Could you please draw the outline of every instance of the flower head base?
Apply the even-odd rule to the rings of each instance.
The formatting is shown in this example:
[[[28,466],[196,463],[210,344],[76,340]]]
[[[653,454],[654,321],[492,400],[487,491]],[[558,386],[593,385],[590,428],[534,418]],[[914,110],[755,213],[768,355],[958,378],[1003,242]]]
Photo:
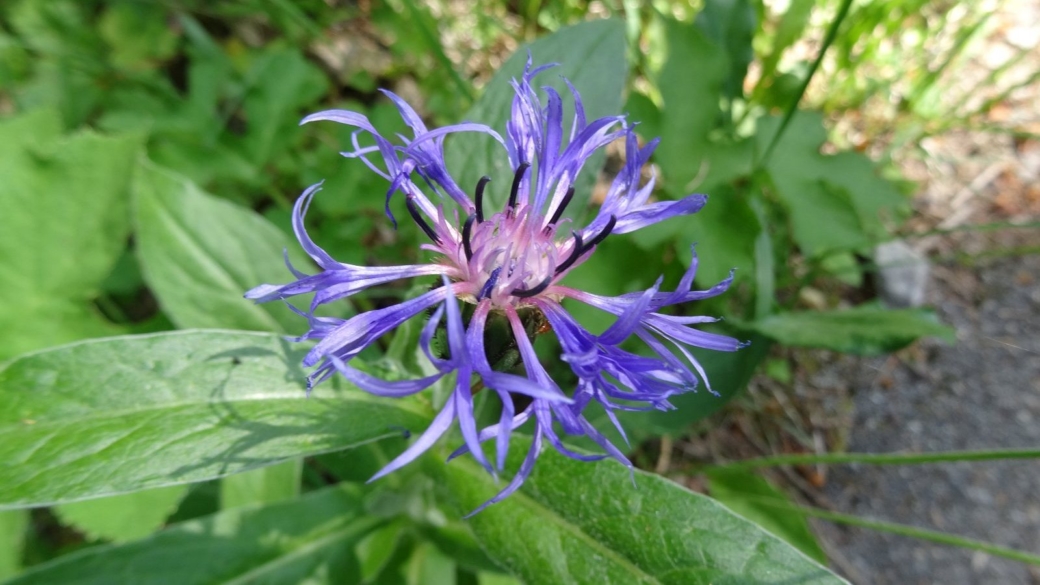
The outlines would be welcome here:
[[[381,396],[402,397],[420,392],[446,376],[454,375],[454,390],[432,424],[410,447],[375,476],[374,480],[416,459],[457,422],[465,443],[452,456],[469,453],[491,473],[504,468],[511,432],[533,419],[533,442],[518,473],[500,493],[473,513],[513,493],[530,473],[545,441],[565,455],[585,461],[610,456],[631,467],[624,455],[584,415],[593,404],[602,407],[624,437],[615,410],[671,409],[670,396],[695,389],[706,376],[688,346],[734,352],[741,345],[734,339],[689,328],[713,318],[666,315],[660,309],[722,294],[731,278],[705,291],[693,291],[696,256],[674,292],[662,292],[659,283],[648,290],[609,298],[567,287],[561,282],[573,268],[586,261],[605,238],[699,211],[707,198],[695,194],[676,201],[648,202],[655,182],[640,185],[640,174],[657,144],[656,140],[640,148],[633,130],[620,115],[587,122],[580,97],[571,85],[575,114],[565,141],[561,97],[552,88],[544,87],[545,105],[530,84],[547,66],[532,68],[529,60],[522,79],[512,81],[515,93],[505,139],[486,125],[465,123],[429,131],[414,110],[396,95],[386,92],[414,134],[396,145],[382,136],[362,114],[335,109],[308,116],[303,123],[329,119],[356,128],[347,158],[358,158],[388,181],[387,216],[394,194],[402,193],[407,213],[430,241],[421,247],[435,254],[431,264],[367,267],[338,263],[312,241],[304,228],[305,213],[320,185],[311,186],[297,201],[293,217],[295,234],[322,272],[310,276],[288,266],[298,280],[284,285],[260,285],[245,295],[260,302],[313,293],[309,311],[297,311],[309,320],[310,330],[296,340],[319,340],[303,361],[317,367],[307,380],[313,386],[337,372],[362,389]],[[506,205],[498,210],[485,209],[486,176],[475,185],[472,198],[458,186],[444,165],[443,142],[447,134],[483,132],[503,145],[514,172]],[[385,381],[355,368],[350,363],[362,350],[407,320],[428,310],[433,311],[420,336],[420,346],[436,373],[414,380]],[[575,195],[574,182],[591,154],[615,140],[624,140],[626,160],[594,218],[584,227],[576,226],[564,214]],[[396,279],[436,276],[441,285],[413,299],[343,320],[314,315],[317,307]],[[564,360],[579,380],[573,391],[563,392],[534,354],[533,339],[550,328],[558,335]],[[568,297],[617,316],[615,323],[598,336],[586,331],[560,304]],[[473,378],[498,395],[503,409],[498,423],[478,431],[473,410]],[[490,323],[503,323],[511,338],[512,361],[487,355]],[[588,437],[603,448],[605,455],[583,455],[567,448],[558,433]],[[619,347],[633,335],[646,343],[656,357],[638,356]],[[495,465],[488,461],[480,443],[495,439]],[[527,395],[526,407],[516,413],[513,395]],[[505,371],[516,362],[523,363],[524,376]],[[446,332],[446,349],[437,350],[438,331]],[[376,144],[362,147],[358,136],[368,134]],[[472,310],[460,311],[459,299]]]

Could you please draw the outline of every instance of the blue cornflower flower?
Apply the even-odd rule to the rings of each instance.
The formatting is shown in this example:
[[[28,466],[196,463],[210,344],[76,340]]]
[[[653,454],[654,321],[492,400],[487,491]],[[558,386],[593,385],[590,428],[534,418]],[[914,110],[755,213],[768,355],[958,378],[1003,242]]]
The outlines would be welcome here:
[[[296,310],[309,321],[310,329],[296,341],[318,340],[302,362],[317,367],[307,379],[311,387],[337,372],[361,389],[384,397],[402,397],[418,393],[454,373],[454,389],[429,427],[406,450],[376,474],[374,480],[406,465],[432,446],[457,421],[464,443],[451,457],[469,453],[490,473],[503,469],[512,432],[534,418],[532,445],[512,482],[473,513],[514,493],[530,473],[545,441],[568,457],[587,461],[611,456],[631,468],[631,463],[584,415],[590,404],[600,404],[624,438],[615,410],[671,409],[670,396],[695,389],[700,378],[711,392],[704,370],[687,348],[691,346],[731,352],[741,347],[734,338],[702,332],[687,326],[716,319],[661,314],[660,309],[722,294],[729,286],[732,276],[707,291],[693,291],[696,256],[674,292],[661,292],[660,281],[648,290],[608,298],[561,285],[568,272],[586,261],[606,236],[631,232],[673,217],[696,213],[707,200],[697,193],[676,201],[648,202],[654,186],[653,178],[640,187],[640,174],[657,144],[656,140],[640,148],[632,128],[621,115],[587,122],[579,94],[568,82],[576,110],[565,142],[561,95],[544,86],[545,105],[530,82],[550,65],[533,68],[529,57],[522,79],[511,82],[515,92],[505,138],[486,125],[466,122],[429,131],[413,109],[397,95],[385,90],[414,134],[396,144],[380,135],[364,115],[333,109],[308,116],[301,123],[328,120],[356,127],[347,158],[358,158],[390,183],[386,198],[388,217],[391,198],[400,191],[410,216],[431,242],[420,246],[436,255],[432,264],[368,267],[339,263],[312,241],[303,224],[307,209],[321,184],[308,188],[294,205],[293,228],[302,247],[322,270],[311,276],[288,266],[298,280],[284,285],[260,285],[245,294],[259,303],[313,292],[309,311]],[[503,145],[515,174],[506,208],[489,214],[482,203],[488,177],[479,180],[472,198],[458,186],[444,165],[443,142],[448,134],[480,131]],[[375,340],[426,310],[432,311],[418,342],[435,373],[415,380],[384,380],[351,366],[351,361]],[[593,152],[616,140],[624,140],[626,160],[594,218],[581,229],[563,229],[572,221],[561,217],[574,195],[573,182]],[[314,315],[317,307],[392,280],[436,276],[441,285],[400,304],[371,310],[345,320]],[[523,376],[494,370],[485,348],[487,327],[490,319],[507,323],[525,372]],[[558,335],[564,360],[579,380],[572,393],[560,388],[537,359],[531,339],[550,329]],[[567,297],[617,316],[613,325],[597,336],[585,330],[560,304]],[[498,394],[502,407],[500,422],[478,431],[473,409],[473,391],[482,385]],[[567,449],[556,429],[567,435],[586,436],[602,447],[605,455],[583,455]],[[646,343],[656,357],[638,356],[619,347],[633,335]],[[488,461],[480,444],[495,439],[495,465]],[[516,413],[512,394],[526,395],[528,406]],[[446,347],[437,350],[434,338],[446,331]],[[432,200],[415,181],[416,176],[437,195]],[[376,145],[361,147],[360,134],[368,134]],[[468,304],[466,323],[457,301]]]

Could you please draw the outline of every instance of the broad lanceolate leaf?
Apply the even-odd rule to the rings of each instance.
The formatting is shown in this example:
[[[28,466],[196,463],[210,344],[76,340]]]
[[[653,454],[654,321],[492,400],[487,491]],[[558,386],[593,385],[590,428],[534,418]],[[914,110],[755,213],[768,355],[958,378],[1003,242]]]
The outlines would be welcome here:
[[[205,193],[189,180],[149,163],[142,163],[135,178],[136,222],[139,254],[145,279],[174,323],[182,328],[207,327],[276,331],[301,329],[302,319],[278,302],[260,306],[243,298],[244,292],[260,284],[285,282],[292,278],[282,259],[284,249],[290,250],[290,259],[299,269],[307,270],[309,261],[299,253],[299,246],[275,226],[253,211]]]
[[[824,312],[781,313],[747,325],[760,333],[786,345],[826,348],[847,353],[869,355],[890,352],[901,348],[921,337],[932,336],[954,341],[955,331],[939,322],[934,313],[925,310],[911,309],[894,310],[875,307],[858,307],[852,309]]]
[[[355,543],[375,526],[376,519],[361,517],[362,503],[357,487],[342,486],[311,493],[293,501],[261,507],[242,508],[221,512],[212,516],[183,523],[145,539],[131,543],[90,548],[35,567],[10,583],[20,585],[51,583],[112,585],[124,583],[138,585],[174,583],[180,585],[226,583],[360,583],[358,563],[352,549]]]
[[[188,485],[174,485],[84,501],[61,504],[52,509],[64,525],[70,525],[86,535],[89,539],[103,539],[119,542],[124,542],[144,537],[161,527],[169,516],[173,513],[188,490]]]
[[[509,82],[521,76],[530,50],[535,64],[557,63],[561,65],[544,73],[536,80],[535,87],[552,86],[564,97],[565,132],[569,132],[569,120],[574,108],[569,99],[570,93],[561,78],[568,78],[581,95],[588,120],[621,113],[622,93],[627,76],[626,43],[623,22],[615,20],[598,20],[561,28],[557,32],[520,47],[498,71],[464,119],[487,124],[504,135],[505,124],[510,116],[510,105],[515,94]],[[471,190],[483,174],[494,180],[488,187],[491,208],[497,209],[505,203],[512,174],[504,148],[489,136],[460,134],[446,140],[446,164],[463,189]],[[601,155],[589,159],[575,184],[574,208],[578,209],[588,201],[597,173],[604,160]]]
[[[276,336],[241,332],[187,331],[85,342],[21,357],[0,367],[0,463],[0,508],[50,504],[218,477],[266,465],[289,458],[337,450],[400,434],[402,428],[418,431],[427,425],[425,410],[413,402],[380,400],[358,390],[338,390],[324,383],[307,398],[299,364],[302,352]]]
[[[812,558],[822,563],[827,563],[827,557],[809,527],[805,515],[778,508],[775,504],[791,504],[788,497],[764,478],[748,470],[718,468],[708,472],[711,496],[735,512],[757,523],[762,527],[788,542]],[[772,506],[764,505],[762,501],[775,503]]]
[[[51,110],[38,110],[0,124],[0,292],[0,360],[18,353],[94,335],[117,332],[93,310],[90,303],[125,245],[128,227],[127,208],[130,177],[140,140],[134,137],[107,137],[85,131],[62,139],[59,113]]]
[[[731,583],[844,583],[838,577],[787,544],[705,496],[693,493],[663,478],[639,471],[633,474],[614,461],[578,462],[546,449],[522,490],[469,519],[478,539],[493,560],[512,570],[529,584],[583,583],[600,584],[672,583],[685,585]],[[430,470],[437,470],[462,511],[467,513],[501,489],[470,461],[456,460],[447,465],[431,460]],[[514,470],[530,442],[517,436],[510,458]]]

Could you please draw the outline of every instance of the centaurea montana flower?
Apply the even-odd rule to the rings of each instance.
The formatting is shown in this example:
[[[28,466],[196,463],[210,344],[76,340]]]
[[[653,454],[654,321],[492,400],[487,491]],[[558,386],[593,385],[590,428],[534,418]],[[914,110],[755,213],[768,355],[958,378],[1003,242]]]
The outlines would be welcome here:
[[[732,352],[741,346],[735,339],[692,329],[688,325],[715,321],[707,317],[670,316],[660,311],[666,307],[718,295],[727,289],[733,276],[706,291],[693,291],[696,256],[674,292],[660,291],[660,281],[651,289],[607,298],[560,284],[570,271],[587,260],[606,236],[631,232],[674,217],[695,213],[705,204],[706,196],[693,194],[676,201],[648,202],[654,187],[653,178],[640,187],[641,170],[657,145],[656,139],[641,148],[624,115],[587,121],[579,94],[568,82],[575,110],[567,141],[564,136],[562,97],[550,87],[543,87],[545,104],[531,85],[533,78],[552,65],[533,68],[529,59],[522,78],[511,82],[515,92],[505,138],[486,125],[466,123],[429,130],[414,110],[399,97],[385,90],[414,134],[396,144],[380,134],[364,115],[346,110],[327,110],[306,117],[302,123],[333,121],[354,127],[353,150],[342,155],[360,160],[391,183],[385,199],[389,218],[392,196],[401,192],[408,213],[431,242],[420,246],[436,258],[429,264],[369,267],[339,263],[312,241],[304,226],[304,216],[321,184],[308,188],[294,205],[293,228],[302,247],[322,270],[310,276],[288,266],[298,280],[284,285],[260,285],[245,295],[260,302],[314,293],[309,311],[296,310],[309,319],[310,330],[296,340],[318,340],[302,362],[317,369],[307,379],[311,387],[337,372],[361,389],[380,396],[401,397],[418,393],[454,372],[454,389],[428,428],[401,454],[371,478],[375,480],[411,462],[430,447],[457,421],[464,443],[452,456],[469,453],[491,474],[504,467],[512,432],[533,418],[532,443],[515,477],[501,492],[472,513],[513,494],[530,473],[545,441],[566,456],[586,461],[610,456],[632,468],[625,455],[584,416],[588,406],[600,404],[624,438],[615,410],[671,409],[670,396],[695,389],[705,373],[688,346]],[[514,173],[506,208],[493,213],[483,207],[487,176],[475,186],[473,198],[458,186],[445,166],[443,145],[446,135],[465,132],[487,133],[503,146]],[[383,380],[352,366],[351,361],[377,339],[423,311],[432,312],[418,341],[435,374],[412,380]],[[581,229],[569,229],[563,214],[574,195],[574,181],[593,152],[616,140],[624,140],[626,160],[593,219]],[[392,280],[434,276],[441,285],[400,304],[368,311],[346,320],[314,315],[320,306]],[[490,319],[507,322],[526,375],[496,371],[487,356],[485,332]],[[550,328],[557,334],[565,361],[579,381],[569,394],[552,379],[535,354],[532,338]],[[560,303],[568,297],[615,315],[617,320],[599,336],[583,328]],[[499,395],[502,412],[498,423],[478,431],[473,409],[473,392],[481,384]],[[605,455],[587,455],[568,450],[556,428],[565,435],[586,436],[603,448]],[[655,357],[638,356],[620,347],[633,334],[647,344]],[[495,463],[489,462],[480,442],[495,439]],[[516,413],[512,394],[528,396],[527,407]],[[446,331],[446,347],[439,352],[434,341],[440,330]],[[365,133],[375,140],[374,146],[362,146],[358,138]],[[466,323],[457,301],[470,305]],[[417,178],[434,192],[431,198],[417,183]]]

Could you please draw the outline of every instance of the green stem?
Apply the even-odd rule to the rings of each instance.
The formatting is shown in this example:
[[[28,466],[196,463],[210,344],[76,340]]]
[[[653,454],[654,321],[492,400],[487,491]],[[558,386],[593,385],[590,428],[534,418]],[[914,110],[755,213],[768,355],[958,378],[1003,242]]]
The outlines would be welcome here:
[[[845,18],[852,4],[852,0],[843,0],[836,15],[827,32],[819,53],[799,89],[795,98],[788,107],[780,126],[770,141],[760,160],[755,165],[756,170],[765,166],[776,146],[797,109],[797,107],[823,59],[828,49],[837,37],[838,29]]]
[[[435,58],[448,73],[460,94],[470,105],[474,98],[472,88],[460,75],[453,64],[444,51],[438,35],[428,27],[420,10],[412,0],[405,0],[405,4],[420,33],[430,48]]]
[[[746,469],[787,465],[838,464],[858,463],[876,465],[901,465],[965,461],[980,461],[1018,459],[1040,459],[1040,449],[1007,449],[1001,450],[958,451],[931,453],[897,453],[875,454],[853,453],[799,454],[770,456],[734,462],[710,467],[730,469]]]
[[[1033,554],[951,534],[889,522],[865,519],[850,515],[814,508],[779,502],[768,498],[759,498],[751,496],[746,499],[755,503],[826,520],[837,523],[860,527],[915,538],[927,541],[980,551],[991,555],[1040,566],[1040,555]]]

